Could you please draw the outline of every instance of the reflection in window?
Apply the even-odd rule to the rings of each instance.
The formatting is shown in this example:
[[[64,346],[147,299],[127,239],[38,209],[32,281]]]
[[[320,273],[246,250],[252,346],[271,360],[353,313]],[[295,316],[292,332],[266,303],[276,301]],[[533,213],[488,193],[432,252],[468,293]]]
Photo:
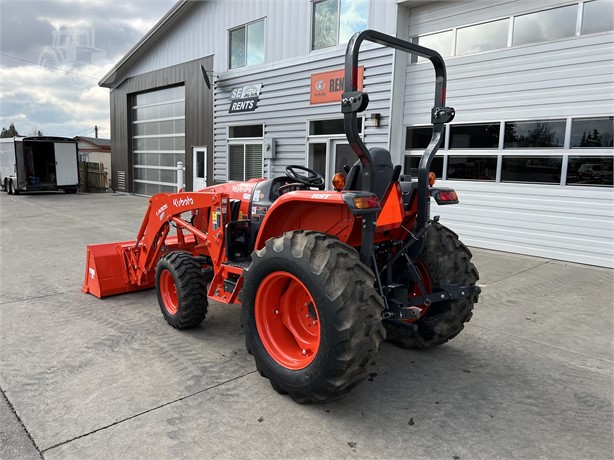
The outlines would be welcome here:
[[[501,182],[523,182],[542,183],[559,184],[561,179],[562,157],[558,156],[557,157],[517,156],[504,156],[502,163]]]
[[[457,29],[457,36],[456,55],[464,54],[502,48],[507,46],[509,23],[509,19],[500,20]]]
[[[313,10],[312,34],[313,38],[312,45],[312,49],[316,50],[319,49],[347,43],[352,35],[367,28],[368,6],[368,0],[323,0],[314,3]]]
[[[600,185],[613,186],[614,164],[613,157],[602,157],[570,157],[569,159],[566,184],[571,185]]]
[[[345,135],[344,124],[344,119],[329,119],[327,120],[314,120],[309,122],[309,135]],[[357,131],[362,134],[362,124],[363,118],[358,118],[358,122]]]
[[[421,46],[432,49],[440,53],[445,58],[453,55],[452,54],[453,30],[417,37],[413,39],[413,43],[419,44]],[[426,62],[427,58],[418,58],[418,62]],[[412,62],[416,62],[416,56],[412,54]]]
[[[497,156],[448,156],[447,179],[458,179],[484,181],[495,181],[496,177],[497,161]]]
[[[406,150],[415,149],[425,149],[428,145],[432,136],[432,127],[407,127],[406,132],[406,139],[405,148]]]
[[[595,118],[573,119],[571,130],[571,148],[613,148],[614,117],[604,117],[602,118]]]
[[[614,30],[614,14],[613,10],[614,6],[610,0],[585,2],[583,7],[582,34],[588,34]]]
[[[259,64],[264,62],[264,20],[260,20],[245,26],[229,31],[229,54],[230,68],[232,69],[255,64]]]
[[[515,17],[512,45],[520,45],[547,41],[570,37],[575,35],[577,18],[578,4],[538,12]]]
[[[505,127],[504,148],[548,148],[557,147],[562,148],[564,144],[566,120],[551,120],[549,121],[511,122],[505,122]]]
[[[256,125],[244,125],[230,126],[229,131],[228,138],[259,138],[263,137],[263,125],[258,124]]]
[[[486,148],[497,149],[499,145],[499,135],[500,123],[494,123],[492,124],[453,125],[450,128],[450,136],[449,149],[475,148]]]
[[[419,163],[422,156],[405,156],[404,165],[404,174],[410,175],[414,178],[418,178],[418,173]],[[437,178],[443,178],[443,156],[436,155],[433,159],[431,163],[430,171],[435,173]]]

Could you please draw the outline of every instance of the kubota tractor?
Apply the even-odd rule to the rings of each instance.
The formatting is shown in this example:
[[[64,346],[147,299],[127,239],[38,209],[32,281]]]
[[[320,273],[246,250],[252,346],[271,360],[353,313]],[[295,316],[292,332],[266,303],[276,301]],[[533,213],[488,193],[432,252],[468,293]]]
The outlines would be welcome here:
[[[429,166],[441,143],[444,125],[454,117],[454,109],[445,106],[446,70],[438,52],[369,29],[352,37],[347,48],[342,109],[347,137],[358,159],[345,176],[336,174],[333,191],[327,191],[321,174],[301,166],[287,166],[286,176],[217,185],[195,192],[163,193],[153,196],[135,241],[88,246],[86,274],[83,290],[99,297],[154,287],[162,313],[169,324],[179,330],[199,325],[207,314],[208,298],[221,303],[241,305],[247,351],[254,356],[257,368],[279,393],[287,393],[297,402],[321,402],[340,396],[367,377],[367,368],[384,338],[406,348],[425,348],[443,344],[458,334],[470,318],[479,293],[478,274],[471,260],[471,252],[460,242],[456,234],[429,217],[429,203],[432,198],[440,205],[458,203],[455,191],[429,185]],[[357,90],[359,48],[364,39],[430,59],[436,72],[432,139],[420,161],[417,182],[400,175],[401,166],[393,166],[389,152],[381,148],[367,149],[357,131],[357,114],[367,107],[368,95]]]

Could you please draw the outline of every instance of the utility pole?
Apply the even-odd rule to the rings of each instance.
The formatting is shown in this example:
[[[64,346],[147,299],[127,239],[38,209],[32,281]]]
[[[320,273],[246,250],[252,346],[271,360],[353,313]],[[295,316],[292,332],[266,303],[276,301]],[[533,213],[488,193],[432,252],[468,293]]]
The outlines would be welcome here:
[[[98,127],[96,124],[94,128],[95,132],[95,138],[98,138]]]

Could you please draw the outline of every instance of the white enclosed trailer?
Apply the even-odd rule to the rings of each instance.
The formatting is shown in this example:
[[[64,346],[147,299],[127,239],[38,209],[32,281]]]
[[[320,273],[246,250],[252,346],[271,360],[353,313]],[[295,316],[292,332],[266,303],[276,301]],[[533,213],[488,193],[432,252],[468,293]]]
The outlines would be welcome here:
[[[27,191],[63,190],[67,193],[76,193],[79,185],[79,172],[77,142],[68,138],[39,136],[41,137],[19,137],[0,139],[0,187],[9,194],[17,194]]]

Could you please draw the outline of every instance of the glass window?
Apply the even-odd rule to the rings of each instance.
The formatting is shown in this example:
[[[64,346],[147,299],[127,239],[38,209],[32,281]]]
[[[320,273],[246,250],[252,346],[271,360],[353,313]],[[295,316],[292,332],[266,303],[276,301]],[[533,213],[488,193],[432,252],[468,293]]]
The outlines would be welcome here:
[[[452,56],[453,30],[417,37],[413,39],[413,43],[415,43],[438,52],[445,58],[446,57]],[[424,62],[428,59],[419,57],[417,62]],[[412,62],[416,62],[416,56],[412,55]]]
[[[614,164],[614,157],[609,157],[601,156],[599,157],[569,157],[569,161],[568,166],[566,182],[569,185],[600,185],[613,186]]]
[[[353,34],[367,29],[368,5],[368,0],[323,0],[314,3],[313,11],[312,32],[312,49],[316,50],[341,44],[347,43]]]
[[[229,138],[263,138],[263,125],[240,125],[238,126],[229,126]]]
[[[501,20],[457,29],[457,34],[456,55],[490,50],[495,49],[504,48],[507,46],[509,26],[509,18]]]
[[[562,148],[564,144],[566,120],[550,120],[546,121],[505,122],[504,148]]]
[[[604,117],[602,118],[593,118],[573,119],[571,127],[571,148],[613,148],[614,117]]]
[[[326,161],[327,143],[313,143],[309,145],[309,168],[313,169],[319,173],[324,177],[326,176]]]
[[[233,144],[228,146],[228,180],[235,181],[242,181],[254,178],[258,178],[262,177],[262,144]]]
[[[501,182],[521,182],[544,183],[559,184],[561,179],[562,157],[542,156],[543,157],[533,156],[503,156]]]
[[[407,127],[406,132],[406,139],[405,148],[406,150],[415,149],[425,149],[428,145],[432,136],[432,127],[428,126],[429,127]]]
[[[585,2],[583,7],[582,30],[582,34],[587,34],[614,30],[614,6],[610,0]]]
[[[419,163],[422,156],[405,156],[404,167],[404,174],[410,175],[414,178],[418,178],[418,173]],[[437,178],[443,178],[443,156],[435,156],[431,163],[430,171],[435,173]]]
[[[453,149],[483,148],[498,149],[499,143],[499,135],[500,123],[486,124],[454,125],[450,125],[450,135],[449,148]]]
[[[345,134],[344,125],[344,119],[330,119],[328,120],[315,120],[309,122],[309,135],[341,135]],[[358,132],[361,133],[362,131],[362,118],[358,118]]]
[[[242,67],[249,65],[264,63],[264,18],[248,25],[234,29],[229,32],[229,60],[231,69]]]
[[[576,28],[578,4],[538,12],[515,17],[514,22],[512,45],[519,45],[554,40],[574,36]]]
[[[339,34],[339,44],[346,44],[352,36],[356,33],[367,29],[368,7],[368,0],[340,0]]]
[[[245,43],[246,31],[244,26],[240,28],[232,31],[230,31],[230,68],[237,68],[245,66],[246,60],[246,54]]]
[[[477,180],[478,181],[496,181],[497,156],[448,156],[447,179]]]

